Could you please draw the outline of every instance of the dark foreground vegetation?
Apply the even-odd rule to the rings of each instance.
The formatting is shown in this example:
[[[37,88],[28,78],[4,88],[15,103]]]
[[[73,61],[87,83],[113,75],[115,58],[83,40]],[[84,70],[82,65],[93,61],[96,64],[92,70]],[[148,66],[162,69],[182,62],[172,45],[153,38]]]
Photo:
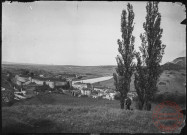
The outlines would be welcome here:
[[[93,99],[85,97],[81,98],[60,94],[56,94],[52,93],[52,94],[37,95],[37,96],[30,99],[23,100],[16,103],[10,107],[2,107],[2,125],[3,133],[77,133],[75,132],[82,133],[157,133],[162,132],[154,126],[152,116],[152,110],[148,112],[146,111],[137,111],[134,104],[130,107],[134,110],[121,110],[119,105],[119,101],[115,100],[111,101],[103,99]],[[174,132],[180,132],[181,128],[180,128]],[[154,108],[156,104],[153,104],[153,108]]]

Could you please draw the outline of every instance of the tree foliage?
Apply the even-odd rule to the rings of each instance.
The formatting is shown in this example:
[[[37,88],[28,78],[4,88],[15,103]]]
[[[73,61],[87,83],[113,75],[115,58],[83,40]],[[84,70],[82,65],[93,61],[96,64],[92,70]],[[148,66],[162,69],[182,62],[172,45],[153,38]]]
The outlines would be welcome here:
[[[130,89],[130,87],[131,77],[133,73],[134,65],[133,60],[135,52],[134,49],[134,44],[135,38],[132,34],[132,32],[134,28],[133,22],[134,18],[133,6],[132,5],[128,3],[127,6],[127,11],[125,10],[122,11],[121,20],[121,24],[122,40],[118,39],[117,42],[119,47],[118,48],[119,54],[116,58],[117,64],[116,73],[113,74],[114,78],[114,85],[116,86],[116,90],[120,92],[121,98],[120,100],[121,104],[121,109],[124,109],[124,102],[128,92]],[[127,13],[128,10],[128,15]]]
[[[143,34],[140,34],[141,41],[142,41],[141,45],[139,49],[140,49],[141,54],[139,53],[136,54],[137,61],[135,78],[134,85],[135,83],[135,88],[137,92],[139,99],[140,105],[140,109],[142,109],[144,104],[145,108],[147,107],[149,102],[154,98],[154,94],[156,93],[157,89],[157,84],[159,77],[161,73],[160,63],[162,59],[164,52],[164,50],[166,46],[162,44],[161,38],[162,36],[163,30],[160,26],[161,22],[161,15],[158,11],[158,2],[148,2],[146,8],[147,13],[146,17],[146,21],[143,23],[143,27],[145,31]]]

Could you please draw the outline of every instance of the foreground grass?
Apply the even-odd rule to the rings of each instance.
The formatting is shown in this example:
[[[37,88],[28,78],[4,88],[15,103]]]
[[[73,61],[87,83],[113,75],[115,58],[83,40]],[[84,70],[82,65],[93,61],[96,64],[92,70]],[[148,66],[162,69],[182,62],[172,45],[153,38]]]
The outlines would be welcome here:
[[[45,99],[37,100],[31,99],[22,103],[9,107],[2,107],[2,122],[3,132],[8,132],[37,133],[77,133],[75,132],[82,133],[159,133],[160,131],[154,126],[152,118],[152,112],[147,112],[135,110],[132,111],[122,110],[115,106],[117,102],[113,101],[105,100],[99,100],[84,98],[80,99],[80,98],[70,97],[63,95],[55,94],[51,96],[50,95],[43,96],[44,99],[47,96],[49,96]],[[48,99],[52,102],[51,103],[43,102]],[[53,97],[53,100],[51,99],[49,97]],[[181,132],[179,130],[175,132]]]

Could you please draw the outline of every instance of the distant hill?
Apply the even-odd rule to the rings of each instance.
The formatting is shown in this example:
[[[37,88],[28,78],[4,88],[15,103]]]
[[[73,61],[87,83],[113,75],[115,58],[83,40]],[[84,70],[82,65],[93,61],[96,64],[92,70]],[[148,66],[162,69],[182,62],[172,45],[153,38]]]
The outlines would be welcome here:
[[[12,62],[2,61],[2,64],[17,64],[13,62]]]
[[[112,75],[115,71],[116,66],[81,66],[63,65],[37,65],[29,64],[31,65],[11,64],[2,64],[2,69],[13,73],[16,74],[18,74],[22,72],[22,70],[26,70],[25,69],[35,73],[36,71],[36,74],[40,74],[51,73],[56,75],[58,74],[62,74],[67,73],[72,74],[83,75],[90,76],[90,78],[100,77],[104,76],[108,76]]]
[[[43,64],[29,63],[22,63],[14,62],[2,61],[2,64],[7,65],[46,65],[47,67],[47,64]]]
[[[177,70],[186,69],[186,57],[181,57],[177,58],[170,62],[168,62],[162,65],[161,66],[163,70]]]

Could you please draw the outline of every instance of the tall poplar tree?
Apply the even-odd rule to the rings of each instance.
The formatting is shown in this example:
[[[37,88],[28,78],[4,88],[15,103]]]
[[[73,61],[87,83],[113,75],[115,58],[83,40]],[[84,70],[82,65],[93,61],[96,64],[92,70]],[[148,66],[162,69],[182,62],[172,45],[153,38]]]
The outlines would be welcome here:
[[[140,109],[150,110],[150,107],[147,106],[150,105],[150,101],[152,101],[156,92],[157,92],[157,84],[159,77],[161,73],[160,63],[162,59],[164,52],[164,50],[166,46],[162,44],[161,38],[162,36],[163,30],[160,26],[161,22],[161,15],[158,11],[158,3],[160,2],[148,2],[146,8],[147,15],[146,16],[146,22],[143,23],[143,27],[145,31],[142,35],[141,33],[140,36],[142,42],[140,48],[141,55],[140,53],[136,53],[137,61],[139,62],[137,62],[135,78],[134,85],[135,83],[135,88],[137,92],[139,99],[140,105]]]
[[[117,64],[116,73],[113,74],[114,78],[114,85],[116,86],[116,90],[120,92],[120,99],[121,109],[124,109],[124,105],[125,99],[127,96],[128,91],[129,93],[130,87],[131,77],[133,73],[134,67],[133,59],[134,57],[135,52],[134,49],[134,44],[135,38],[132,34],[132,32],[134,28],[133,19],[134,21],[134,16],[133,7],[132,5],[128,3],[127,6],[127,11],[125,10],[122,11],[121,20],[121,24],[122,40],[118,39],[117,41],[119,48],[118,47],[119,54],[116,58]],[[128,10],[128,15],[127,13]]]

